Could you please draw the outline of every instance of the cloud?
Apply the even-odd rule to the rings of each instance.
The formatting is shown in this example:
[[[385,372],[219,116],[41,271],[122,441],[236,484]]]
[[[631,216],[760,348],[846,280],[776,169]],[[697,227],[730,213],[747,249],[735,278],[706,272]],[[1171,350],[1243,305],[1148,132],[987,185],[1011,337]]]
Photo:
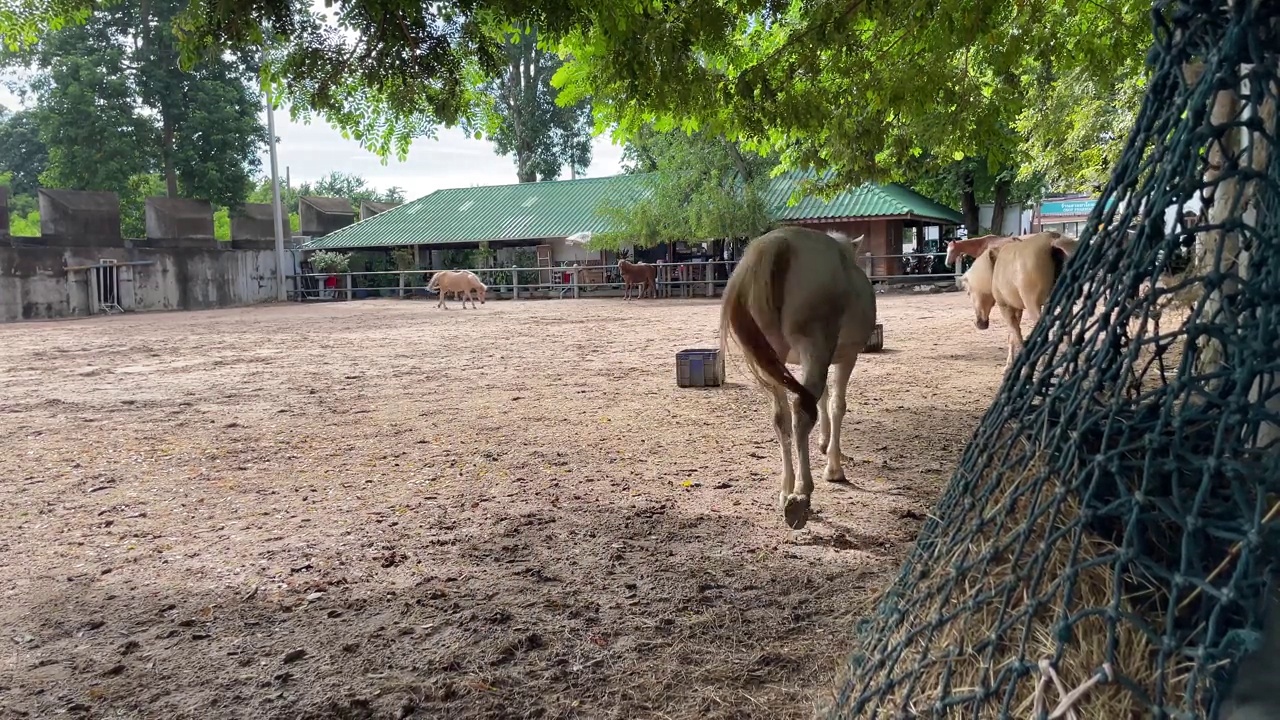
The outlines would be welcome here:
[[[282,140],[277,147],[279,170],[282,180],[288,167],[290,183],[296,184],[315,180],[333,170],[360,174],[373,186],[382,189],[395,185],[404,189],[407,198],[413,199],[443,188],[511,184],[517,182],[513,158],[496,155],[489,141],[474,140],[459,129],[440,129],[437,139],[421,138],[415,141],[404,163],[391,157],[384,166],[376,156],[360,148],[356,141],[343,139],[340,133],[319,118],[313,117],[311,124],[291,121],[287,108],[275,112],[276,133]],[[591,178],[621,173],[622,146],[613,145],[609,137],[603,136],[593,141],[593,160],[585,175]],[[265,149],[262,155],[264,171],[269,171],[269,156]]]

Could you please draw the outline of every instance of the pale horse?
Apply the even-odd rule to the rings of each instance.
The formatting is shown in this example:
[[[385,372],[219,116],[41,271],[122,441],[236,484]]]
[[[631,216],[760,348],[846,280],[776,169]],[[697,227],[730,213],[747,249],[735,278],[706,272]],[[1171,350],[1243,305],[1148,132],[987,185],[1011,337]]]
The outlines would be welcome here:
[[[871,338],[876,322],[876,297],[871,282],[854,258],[863,236],[853,240],[839,233],[825,233],[803,227],[783,226],[752,240],[727,283],[722,301],[720,336],[722,353],[726,351],[730,332],[743,350],[748,367],[761,386],[772,395],[773,423],[782,458],[780,503],[787,525],[798,530],[806,525],[814,485],[809,463],[809,437],[815,424],[820,422],[820,447],[826,455],[825,481],[845,482],[840,439],[848,383],[858,357]],[[801,365],[803,381],[798,381],[785,363]],[[828,388],[828,370],[835,365],[832,387]],[[787,390],[796,395],[788,411]],[[793,441],[800,486],[793,466]]]
[[[428,290],[438,290],[439,296],[437,306],[446,309],[445,298],[447,293],[454,292],[461,295],[464,310],[467,300],[471,298],[473,310],[477,305],[472,293],[478,294],[480,303],[484,304],[487,287],[476,274],[468,270],[447,270],[435,273],[428,284]]]
[[[1005,366],[1006,371],[1025,344],[1020,322],[1025,311],[1030,316],[1032,328],[1038,320],[1055,283],[1062,274],[1066,260],[1076,249],[1078,241],[1050,232],[1022,236],[1015,241],[987,249],[962,276],[961,284],[970,297],[975,313],[975,326],[982,331],[988,328],[991,307],[998,306],[1009,328],[1008,350]]]

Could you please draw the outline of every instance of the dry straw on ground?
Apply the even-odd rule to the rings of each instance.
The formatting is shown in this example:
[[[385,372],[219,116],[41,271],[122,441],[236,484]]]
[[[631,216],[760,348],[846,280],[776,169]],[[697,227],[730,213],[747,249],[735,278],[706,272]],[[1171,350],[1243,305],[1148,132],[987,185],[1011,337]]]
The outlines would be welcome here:
[[[1154,698],[1162,685],[1164,698],[1181,698],[1187,690],[1187,665],[1169,664],[1160,678],[1154,646],[1132,621],[1138,617],[1150,627],[1160,627],[1164,619],[1136,613],[1133,588],[1152,584],[1132,577],[1122,578],[1113,570],[1117,546],[1091,533],[1080,521],[1080,502],[1052,477],[1042,480],[1045,464],[1032,461],[1021,471],[1011,467],[991,469],[978,486],[992,490],[963,524],[979,528],[970,542],[943,543],[928,568],[921,569],[912,596],[931,599],[895,625],[899,629],[884,645],[887,653],[902,653],[887,670],[870,667],[878,657],[869,658],[866,669],[843,669],[837,688],[849,685],[849,672],[872,674],[852,677],[856,687],[884,693],[879,708],[863,717],[999,717],[1006,699],[1010,674],[1017,677],[1008,706],[1010,717],[1038,717],[1041,706],[1054,718],[1144,718],[1146,703],[1134,690]],[[981,563],[970,573],[957,578],[950,568],[987,558],[985,574]],[[1056,660],[1059,631],[1070,617],[1076,619]],[[987,694],[991,696],[940,708],[940,701]],[[1109,618],[1112,599],[1118,595],[1120,622]],[[1072,579],[1067,569],[1078,568]]]

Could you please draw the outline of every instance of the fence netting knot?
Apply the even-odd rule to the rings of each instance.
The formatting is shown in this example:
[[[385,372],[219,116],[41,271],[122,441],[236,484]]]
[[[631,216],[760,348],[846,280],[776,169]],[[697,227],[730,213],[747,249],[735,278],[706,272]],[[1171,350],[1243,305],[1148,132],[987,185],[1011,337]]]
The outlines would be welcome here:
[[[832,717],[1068,717],[1068,707],[1084,718],[1215,717],[1237,660],[1258,644],[1276,539],[1271,523],[1280,511],[1280,169],[1276,145],[1276,110],[1280,95],[1280,3],[1273,0],[1155,1],[1150,83],[1129,142],[1044,313],[960,460],[954,476],[901,572],[860,628],[827,714]]]

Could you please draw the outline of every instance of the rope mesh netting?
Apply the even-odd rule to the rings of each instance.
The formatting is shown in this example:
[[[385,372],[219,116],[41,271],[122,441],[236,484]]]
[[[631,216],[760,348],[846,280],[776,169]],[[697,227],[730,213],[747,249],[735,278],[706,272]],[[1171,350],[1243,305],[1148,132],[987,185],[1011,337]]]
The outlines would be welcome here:
[[[1045,717],[1069,705],[1083,718],[1216,717],[1238,659],[1259,644],[1277,539],[1271,528],[1280,495],[1280,386],[1280,163],[1275,146],[1277,101],[1280,97],[1280,3],[1273,0],[1160,1],[1153,5],[1152,77],[1128,145],[1038,323],[960,460],[958,468],[901,572],[860,628],[827,715],[831,717]]]

